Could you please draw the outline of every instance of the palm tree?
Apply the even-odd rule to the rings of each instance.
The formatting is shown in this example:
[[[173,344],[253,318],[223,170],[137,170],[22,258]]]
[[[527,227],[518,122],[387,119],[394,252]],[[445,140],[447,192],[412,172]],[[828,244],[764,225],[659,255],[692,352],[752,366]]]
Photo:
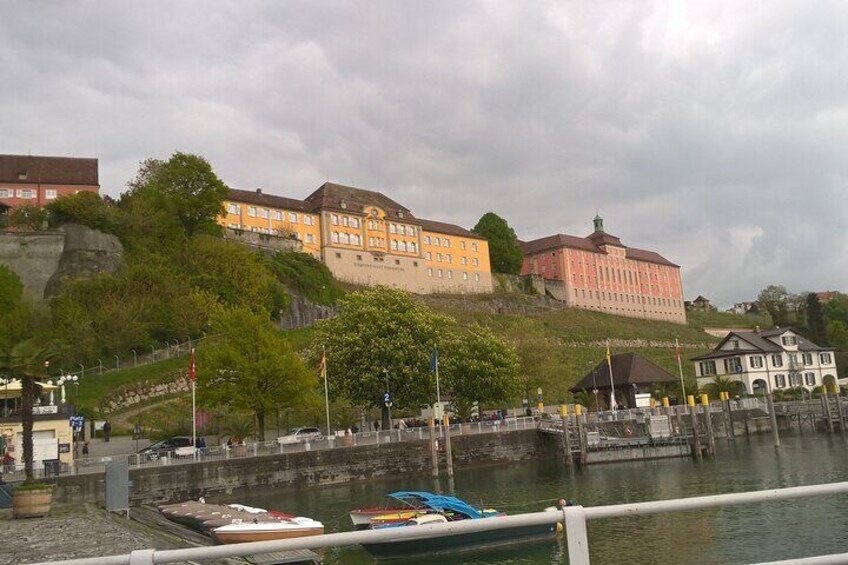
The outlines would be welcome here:
[[[732,396],[738,393],[739,387],[739,382],[728,377],[719,375],[715,375],[713,382],[705,387],[706,390],[711,397],[719,398],[721,392],[727,392]]]
[[[32,339],[17,343],[0,361],[0,368],[11,377],[20,379],[22,386],[22,446],[25,469],[25,484],[30,484],[34,482],[33,457],[33,409],[35,394],[35,383],[38,378],[44,375],[45,367],[49,365],[50,350]]]
[[[593,407],[595,412],[599,409],[597,408],[594,395],[585,389],[573,394],[573,399],[575,403],[587,407],[587,410],[592,411]]]

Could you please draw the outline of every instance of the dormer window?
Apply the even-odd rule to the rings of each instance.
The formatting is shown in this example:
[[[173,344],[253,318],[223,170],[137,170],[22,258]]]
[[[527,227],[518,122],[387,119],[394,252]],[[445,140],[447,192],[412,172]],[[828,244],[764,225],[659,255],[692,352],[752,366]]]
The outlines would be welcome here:
[[[402,210],[401,212],[399,209],[398,214],[398,218],[402,219],[404,218],[404,214]]]
[[[28,174],[27,176],[27,172],[19,172],[17,176],[18,180],[27,180]]]
[[[346,210],[347,209],[347,205],[346,201],[342,200],[340,204],[340,206],[341,208]]]
[[[796,336],[792,335],[785,335],[781,337],[782,345],[787,346],[793,346],[797,345],[797,340]]]
[[[736,350],[740,349],[739,340],[732,340],[731,343],[732,343],[732,347],[735,351]]]

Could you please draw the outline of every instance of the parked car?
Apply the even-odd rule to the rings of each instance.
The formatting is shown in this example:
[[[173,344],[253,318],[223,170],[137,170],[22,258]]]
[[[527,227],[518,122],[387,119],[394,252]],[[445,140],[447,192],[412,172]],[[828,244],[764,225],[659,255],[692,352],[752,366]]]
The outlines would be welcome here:
[[[192,438],[185,436],[178,436],[165,439],[155,442],[149,446],[139,451],[139,455],[147,456],[150,459],[155,459],[167,455],[172,456],[178,448],[188,447],[192,447]]]
[[[290,444],[302,442],[319,440],[323,437],[320,428],[312,427],[293,428],[287,435],[277,438],[277,442],[280,444]]]

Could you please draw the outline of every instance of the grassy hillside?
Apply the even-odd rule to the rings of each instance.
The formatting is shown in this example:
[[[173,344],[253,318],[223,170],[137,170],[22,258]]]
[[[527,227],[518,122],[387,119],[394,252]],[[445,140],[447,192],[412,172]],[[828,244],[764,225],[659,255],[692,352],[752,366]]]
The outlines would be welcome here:
[[[488,327],[516,347],[521,357],[527,390],[532,392],[541,386],[547,403],[564,401],[570,398],[568,389],[605,357],[607,339],[611,340],[612,353],[634,351],[664,368],[676,377],[678,370],[673,344],[676,337],[682,345],[684,375],[694,375],[694,365],[688,358],[711,349],[720,340],[703,332],[703,327],[770,327],[768,317],[739,316],[725,313],[690,313],[688,323],[684,325],[655,321],[625,318],[591,311],[550,306],[542,299],[517,295],[506,298],[500,295],[474,298],[436,297],[423,299],[433,308],[455,317],[463,324],[477,323]],[[118,386],[138,380],[163,380],[172,378],[175,371],[184,368],[186,362],[183,358],[167,360],[143,367],[87,377],[80,391],[80,403],[85,406],[96,407],[101,397]],[[298,350],[303,350],[311,344],[314,333],[312,327],[285,332]]]

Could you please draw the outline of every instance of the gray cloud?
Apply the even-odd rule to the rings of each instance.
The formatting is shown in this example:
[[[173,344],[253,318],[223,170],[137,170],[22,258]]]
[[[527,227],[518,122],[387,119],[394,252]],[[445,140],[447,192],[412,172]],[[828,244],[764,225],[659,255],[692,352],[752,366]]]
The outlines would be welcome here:
[[[558,232],[587,235],[596,209],[605,217],[607,229],[630,245],[656,250],[682,266],[688,298],[702,293],[722,305],[753,297],[765,285],[778,282],[794,290],[848,289],[846,163],[844,148],[848,139],[848,6],[841,2],[773,3],[766,7],[733,3],[649,3],[343,2],[17,3],[0,0],[0,69],[6,79],[0,93],[0,152],[99,156],[104,193],[118,194],[146,156],[166,157],[176,149],[204,154],[230,185],[302,197],[328,179],[386,191],[422,216],[471,225],[488,209],[504,215],[525,239]]]

